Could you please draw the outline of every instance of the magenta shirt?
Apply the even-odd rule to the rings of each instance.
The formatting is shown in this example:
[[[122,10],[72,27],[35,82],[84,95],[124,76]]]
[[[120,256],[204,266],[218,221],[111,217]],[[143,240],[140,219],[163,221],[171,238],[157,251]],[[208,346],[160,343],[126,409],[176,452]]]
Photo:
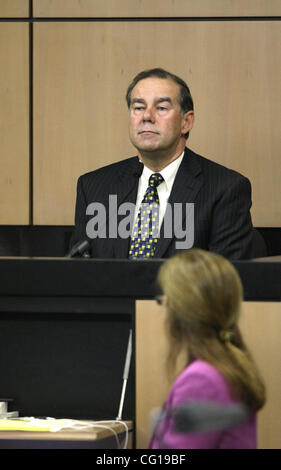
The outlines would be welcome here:
[[[256,449],[257,444],[256,433],[256,414],[251,414],[247,421],[232,428],[222,431],[189,433],[185,434],[179,433],[173,430],[169,419],[164,419],[158,426],[157,433],[153,434],[149,447],[152,449],[162,448],[175,449]],[[231,398],[229,388],[222,374],[214,367],[205,361],[195,360],[180,374],[173,384],[171,388],[163,410],[181,405],[190,401],[197,401],[201,400],[207,402],[213,401],[217,403],[221,403],[230,404],[236,402]],[[158,441],[157,435],[161,435],[161,442]]]

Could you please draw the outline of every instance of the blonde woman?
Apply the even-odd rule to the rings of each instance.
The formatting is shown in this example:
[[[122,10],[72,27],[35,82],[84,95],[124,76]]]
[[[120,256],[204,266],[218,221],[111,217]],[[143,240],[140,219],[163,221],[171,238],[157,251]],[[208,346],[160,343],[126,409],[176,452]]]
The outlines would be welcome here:
[[[170,347],[167,363],[169,373],[174,370],[179,353],[186,352],[187,366],[176,379],[173,384],[163,409],[163,418],[159,423],[150,443],[151,448],[193,449],[204,448],[256,448],[256,413],[265,404],[265,390],[263,382],[239,332],[238,322],[243,294],[240,279],[233,265],[220,255],[197,249],[193,249],[171,258],[163,264],[159,272],[158,281],[163,294],[161,300],[166,313],[166,324]],[[249,413],[246,420],[238,425],[229,429],[206,432],[180,433],[174,429],[174,422],[164,414],[169,410],[193,401],[226,405],[241,403],[247,406]]]

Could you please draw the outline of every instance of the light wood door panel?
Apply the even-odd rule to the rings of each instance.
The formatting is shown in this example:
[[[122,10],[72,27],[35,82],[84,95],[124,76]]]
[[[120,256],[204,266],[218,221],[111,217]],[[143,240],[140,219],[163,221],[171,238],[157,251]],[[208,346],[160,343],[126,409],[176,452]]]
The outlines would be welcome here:
[[[280,0],[237,0],[233,1],[219,0],[152,0],[89,0],[34,0],[34,15],[38,17],[125,17],[188,17],[243,16],[266,16],[281,15]]]
[[[0,18],[21,18],[28,17],[29,15],[29,0],[0,0]]]
[[[28,25],[21,23],[0,23],[0,30],[0,116],[0,138],[1,142],[0,155],[1,168],[0,185],[0,224],[9,224],[16,225],[29,223],[29,81],[29,65]]]

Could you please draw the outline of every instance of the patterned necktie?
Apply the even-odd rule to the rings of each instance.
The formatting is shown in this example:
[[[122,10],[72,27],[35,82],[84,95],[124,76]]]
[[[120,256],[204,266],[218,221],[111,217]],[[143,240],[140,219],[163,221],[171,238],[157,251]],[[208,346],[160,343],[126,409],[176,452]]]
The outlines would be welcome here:
[[[157,189],[158,185],[164,181],[163,177],[158,173],[153,173],[149,179],[149,185],[146,191],[140,207],[131,239],[131,243],[129,251],[129,258],[133,259],[138,258],[146,258],[153,257],[158,239],[159,219],[159,199]]]

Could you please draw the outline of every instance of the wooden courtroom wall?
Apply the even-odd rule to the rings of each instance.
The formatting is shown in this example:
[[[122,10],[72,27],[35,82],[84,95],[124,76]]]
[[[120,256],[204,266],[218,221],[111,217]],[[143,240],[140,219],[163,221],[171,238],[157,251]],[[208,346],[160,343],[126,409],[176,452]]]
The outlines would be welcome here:
[[[17,93],[0,112],[2,142],[1,161],[4,165],[3,177],[13,185],[1,187],[0,224],[61,225],[73,225],[77,178],[80,174],[135,154],[128,137],[128,115],[124,97],[128,83],[141,70],[148,67],[161,66],[183,77],[189,85],[195,102],[196,121],[188,143],[194,151],[241,172],[251,179],[253,190],[253,221],[256,226],[280,227],[281,213],[280,182],[281,178],[279,142],[280,116],[279,84],[280,80],[280,22],[270,18],[239,20],[232,21],[233,17],[255,16],[264,17],[281,15],[280,0],[238,0],[232,3],[221,0],[167,0],[143,1],[59,0],[10,1],[0,0],[0,32],[7,30],[17,49],[14,55],[1,46],[2,55],[10,57],[10,69],[0,81],[0,96],[4,95],[5,84],[14,81]],[[29,82],[33,107],[30,122],[33,138],[32,146],[28,146],[28,124]],[[29,17],[30,23],[13,23],[10,18]],[[18,116],[6,132],[7,122],[14,110]],[[30,76],[28,66],[29,45],[33,60]],[[21,29],[26,31],[25,41],[13,32]],[[29,187],[29,168],[33,177]],[[18,199],[22,207],[18,212]],[[28,42],[28,27],[31,34]]]
[[[0,182],[0,224],[29,224],[29,219],[29,103],[28,64],[28,53],[29,49],[28,42],[28,25],[23,23],[0,23],[0,147],[0,161],[1,165]],[[7,7],[4,12],[9,12]],[[1,2],[0,4],[0,16],[1,14]]]
[[[29,13],[29,0],[0,0],[0,18],[21,18],[28,17]]]
[[[228,1],[224,0],[152,0],[57,0],[34,0],[34,14],[38,17],[101,17],[105,18],[118,17],[194,17],[235,16],[254,16],[261,15],[265,16],[280,15],[280,4],[279,0],[233,0]]]

